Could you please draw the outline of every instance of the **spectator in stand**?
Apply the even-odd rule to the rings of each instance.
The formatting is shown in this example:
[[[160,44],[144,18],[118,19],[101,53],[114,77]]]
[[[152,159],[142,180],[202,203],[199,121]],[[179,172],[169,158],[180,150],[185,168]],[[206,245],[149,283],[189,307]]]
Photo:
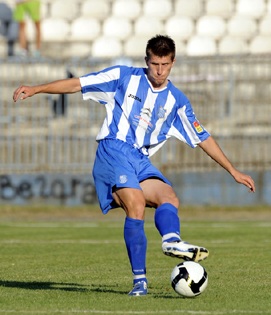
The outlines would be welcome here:
[[[24,57],[28,56],[27,38],[26,31],[25,14],[29,14],[31,18],[35,24],[36,30],[36,49],[33,55],[36,57],[40,56],[41,35],[40,24],[40,1],[34,0],[16,0],[16,7],[14,11],[13,17],[15,21],[19,22],[19,38],[20,50],[19,54]]]

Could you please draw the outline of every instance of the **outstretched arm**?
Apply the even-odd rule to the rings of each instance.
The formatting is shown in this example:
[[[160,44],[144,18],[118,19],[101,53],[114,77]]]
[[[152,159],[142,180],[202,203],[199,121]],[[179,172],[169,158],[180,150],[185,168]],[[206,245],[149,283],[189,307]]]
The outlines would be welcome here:
[[[13,100],[16,102],[20,97],[20,100],[23,100],[36,94],[41,93],[59,94],[74,93],[81,91],[81,86],[79,78],[73,78],[69,79],[65,79],[52,82],[51,83],[34,86],[28,86],[22,85],[18,88],[15,91],[13,95]]]
[[[243,184],[248,187],[249,187],[251,191],[255,192],[255,185],[253,180],[250,176],[243,173],[235,169],[227,158],[222,151],[212,136],[211,138],[211,136],[199,144],[199,145],[208,155],[225,169],[232,175],[236,182]]]

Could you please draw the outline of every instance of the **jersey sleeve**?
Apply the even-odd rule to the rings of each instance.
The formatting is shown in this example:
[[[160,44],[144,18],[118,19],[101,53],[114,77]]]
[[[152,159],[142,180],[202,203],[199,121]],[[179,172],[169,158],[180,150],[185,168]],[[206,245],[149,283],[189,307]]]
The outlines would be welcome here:
[[[181,140],[189,145],[194,149],[198,144],[207,139],[210,135],[205,129],[199,122],[196,117],[194,113],[190,103],[188,102],[187,104],[179,108],[178,110],[170,131],[171,135]]]
[[[93,100],[104,104],[110,102],[114,97],[119,83],[121,71],[121,66],[113,66],[115,67],[108,68],[96,73],[91,73],[86,75],[79,78],[81,86],[82,96],[83,100]]]

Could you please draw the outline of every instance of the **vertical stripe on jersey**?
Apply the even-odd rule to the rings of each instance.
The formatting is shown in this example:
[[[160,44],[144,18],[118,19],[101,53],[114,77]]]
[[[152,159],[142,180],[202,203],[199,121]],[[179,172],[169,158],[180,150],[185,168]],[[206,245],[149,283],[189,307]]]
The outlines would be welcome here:
[[[178,109],[178,112],[177,112],[181,119],[183,123],[183,127],[189,138],[190,142],[189,144],[193,147],[195,147],[197,144],[201,142],[201,141],[195,132],[192,126],[191,125],[190,121],[189,121],[185,112],[186,110],[186,105],[181,108]]]
[[[146,131],[150,122],[150,120],[151,120],[149,116],[142,113],[141,115],[141,119],[139,121],[135,134],[135,140],[136,144],[139,148],[143,146],[145,135],[147,134]],[[151,89],[149,87],[147,96],[145,100],[144,105],[142,109],[145,108],[149,109],[151,113],[152,113],[155,103],[159,93],[153,93]]]
[[[105,118],[102,126],[96,138],[96,140],[100,140],[105,138],[105,137],[109,135],[110,131],[109,126],[111,124],[113,117],[113,112],[115,103],[111,101],[112,102],[108,103],[105,105],[107,114]]]
[[[122,141],[126,141],[126,137],[130,127],[129,116],[133,107],[135,101],[133,97],[128,97],[130,93],[131,94],[136,95],[138,88],[140,82],[141,76],[132,75],[125,94],[122,106],[121,107],[123,111],[122,115],[118,124],[118,129],[119,131],[117,133],[116,138],[122,140]]]
[[[157,122],[156,123],[155,129],[152,133],[151,135],[150,142],[153,144],[157,143],[166,139],[165,135],[163,138],[158,140],[158,137],[160,133],[162,127],[164,123],[165,123],[168,116],[171,112],[176,101],[174,97],[171,92],[172,91],[169,91],[166,102],[164,108],[166,110],[164,118],[158,118]],[[163,129],[163,134],[167,134],[167,131],[169,131],[165,129],[164,131]],[[157,117],[157,113],[153,113],[156,115]]]

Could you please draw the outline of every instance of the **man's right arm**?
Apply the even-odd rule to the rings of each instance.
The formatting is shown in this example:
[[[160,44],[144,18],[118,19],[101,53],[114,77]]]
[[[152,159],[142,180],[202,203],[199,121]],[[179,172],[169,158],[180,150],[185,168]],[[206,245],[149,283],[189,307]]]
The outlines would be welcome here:
[[[18,99],[23,100],[34,95],[39,93],[58,94],[62,94],[75,93],[81,91],[81,86],[79,78],[70,78],[72,79],[67,79],[59,80],[46,84],[39,85],[35,86],[28,86],[22,85],[18,88],[15,91],[13,95],[13,100],[16,102]]]

